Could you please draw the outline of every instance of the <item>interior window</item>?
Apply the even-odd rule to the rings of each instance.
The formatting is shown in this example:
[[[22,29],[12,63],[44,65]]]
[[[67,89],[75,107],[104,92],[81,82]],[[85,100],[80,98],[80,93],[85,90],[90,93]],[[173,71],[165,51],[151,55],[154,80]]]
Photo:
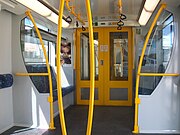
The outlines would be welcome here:
[[[160,16],[154,29],[148,42],[147,48],[145,54],[143,61],[142,68],[141,72],[146,73],[165,73],[165,71],[168,65],[168,63],[170,59],[171,54],[173,45],[174,33],[174,21],[173,14],[167,11],[164,11],[162,15]],[[151,94],[159,83],[162,77],[158,77],[152,76],[150,77],[141,77],[140,86],[140,94],[148,95]],[[139,57],[140,59],[140,55],[139,53]]]
[[[21,47],[22,53],[24,60],[25,64],[31,64],[36,63],[34,64],[40,63],[44,63],[44,65],[46,61],[45,59],[43,51],[42,46],[40,43],[39,39],[34,27],[33,23],[27,18],[26,18],[22,20],[21,25]],[[50,49],[50,45],[55,44],[56,40],[56,35],[51,34],[48,29],[48,28],[39,24],[37,24],[38,27],[40,31],[41,35],[42,36],[46,51],[49,60],[49,56],[52,51]]]

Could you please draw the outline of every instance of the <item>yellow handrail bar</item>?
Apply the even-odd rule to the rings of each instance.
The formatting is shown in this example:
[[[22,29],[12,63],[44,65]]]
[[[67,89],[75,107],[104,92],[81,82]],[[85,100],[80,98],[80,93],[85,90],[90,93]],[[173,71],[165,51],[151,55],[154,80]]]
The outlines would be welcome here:
[[[19,76],[48,76],[50,74],[46,73],[17,73],[14,75]]]
[[[71,14],[75,16],[79,21],[80,22],[84,25],[85,25],[85,22],[81,19],[80,14],[76,14],[74,11],[74,7],[72,6],[71,8],[69,5],[69,1],[71,0],[66,0],[66,6],[68,10],[69,10]]]
[[[122,0],[119,0],[118,2],[119,10],[119,14],[123,13],[122,12]]]
[[[136,84],[135,99],[135,112],[134,129],[133,133],[139,133],[138,120],[138,105],[140,104],[140,100],[138,95],[138,91],[140,78],[140,74],[142,66],[142,63],[145,52],[147,45],[149,39],[153,29],[157,21],[157,20],[162,12],[166,7],[166,4],[161,4],[161,6],[152,23],[147,35],[142,51],[138,67],[137,75],[136,80]]]
[[[90,3],[90,0],[86,0],[86,8],[88,20],[89,30],[89,34],[90,50],[90,62],[91,60],[90,69],[90,95],[89,106],[88,119],[87,128],[86,135],[91,135],[92,127],[93,116],[94,106],[94,93],[95,77],[95,71],[94,66],[95,68],[94,55],[94,38],[93,33],[92,18]]]
[[[54,124],[53,105],[53,95],[52,82],[52,78],[49,64],[48,59],[46,52],[46,50],[43,42],[42,37],[38,28],[36,25],[36,24],[32,16],[30,11],[28,11],[30,10],[26,11],[26,15],[29,17],[33,24],[37,33],[39,39],[42,46],[43,51],[45,59],[46,59],[46,63],[48,74],[49,81],[50,95],[48,99],[48,100],[50,103],[50,120],[49,129],[55,129]]]
[[[175,74],[171,73],[173,74],[169,73],[141,73],[138,75],[143,76],[179,76],[180,74]]]
[[[58,27],[57,43],[57,48],[56,52],[57,56],[57,83],[58,99],[58,103],[60,118],[60,122],[62,131],[62,135],[67,135],[66,127],[65,122],[64,114],[63,103],[62,96],[61,81],[61,69],[60,56],[61,44],[62,28],[62,21],[64,6],[64,0],[60,0],[59,11]]]

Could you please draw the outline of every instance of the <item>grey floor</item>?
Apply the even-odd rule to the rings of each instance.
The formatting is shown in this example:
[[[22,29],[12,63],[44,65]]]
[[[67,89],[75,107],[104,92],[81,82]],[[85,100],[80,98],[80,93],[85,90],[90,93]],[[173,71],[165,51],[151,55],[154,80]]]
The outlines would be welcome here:
[[[133,125],[133,118],[134,112],[132,107],[114,107],[96,106],[95,109],[94,114],[94,118],[92,131],[92,135],[132,135]],[[65,110],[65,116],[67,128],[68,135],[85,135],[86,133],[87,116],[88,108],[87,106],[72,106]],[[52,130],[34,129],[18,127],[14,127],[3,133],[2,135],[11,135],[9,134],[18,135],[61,135],[61,131],[59,121],[59,117],[55,117],[55,122],[56,130]]]

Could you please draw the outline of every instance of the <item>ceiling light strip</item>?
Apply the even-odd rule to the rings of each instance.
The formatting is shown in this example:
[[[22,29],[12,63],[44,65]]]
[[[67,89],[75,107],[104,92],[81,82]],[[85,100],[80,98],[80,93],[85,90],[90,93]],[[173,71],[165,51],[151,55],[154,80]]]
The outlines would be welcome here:
[[[15,0],[18,2],[30,9],[41,15],[45,17],[51,21],[57,24],[58,24],[58,14],[55,12],[54,11],[52,8],[51,9],[49,5],[48,7],[46,2],[46,4],[44,3],[42,3],[38,0]],[[69,26],[69,23],[64,20],[64,17],[62,20],[63,24],[62,22],[62,27],[66,28],[67,27]]]
[[[59,14],[58,10],[53,7],[48,3],[43,0],[38,0],[38,1],[48,8],[53,12],[58,15]],[[66,18],[63,14],[63,18],[65,21]]]
[[[140,16],[138,21],[140,25],[145,26],[150,18],[155,9],[160,1],[161,0],[146,0],[143,8]]]

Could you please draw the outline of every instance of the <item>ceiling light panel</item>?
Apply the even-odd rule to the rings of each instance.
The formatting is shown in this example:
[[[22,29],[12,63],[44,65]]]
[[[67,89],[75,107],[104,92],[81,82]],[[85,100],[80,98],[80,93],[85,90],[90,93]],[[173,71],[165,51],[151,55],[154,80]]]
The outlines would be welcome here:
[[[160,0],[146,0],[144,7],[147,11],[153,12],[158,4]]]
[[[45,17],[49,16],[50,14],[51,16],[52,11],[41,3],[39,1],[35,0],[15,0],[27,7],[41,15]]]
[[[150,12],[146,12],[145,8],[144,10],[143,8],[141,15],[139,19],[139,24],[142,25],[146,25],[146,24],[151,16],[152,13]]]

